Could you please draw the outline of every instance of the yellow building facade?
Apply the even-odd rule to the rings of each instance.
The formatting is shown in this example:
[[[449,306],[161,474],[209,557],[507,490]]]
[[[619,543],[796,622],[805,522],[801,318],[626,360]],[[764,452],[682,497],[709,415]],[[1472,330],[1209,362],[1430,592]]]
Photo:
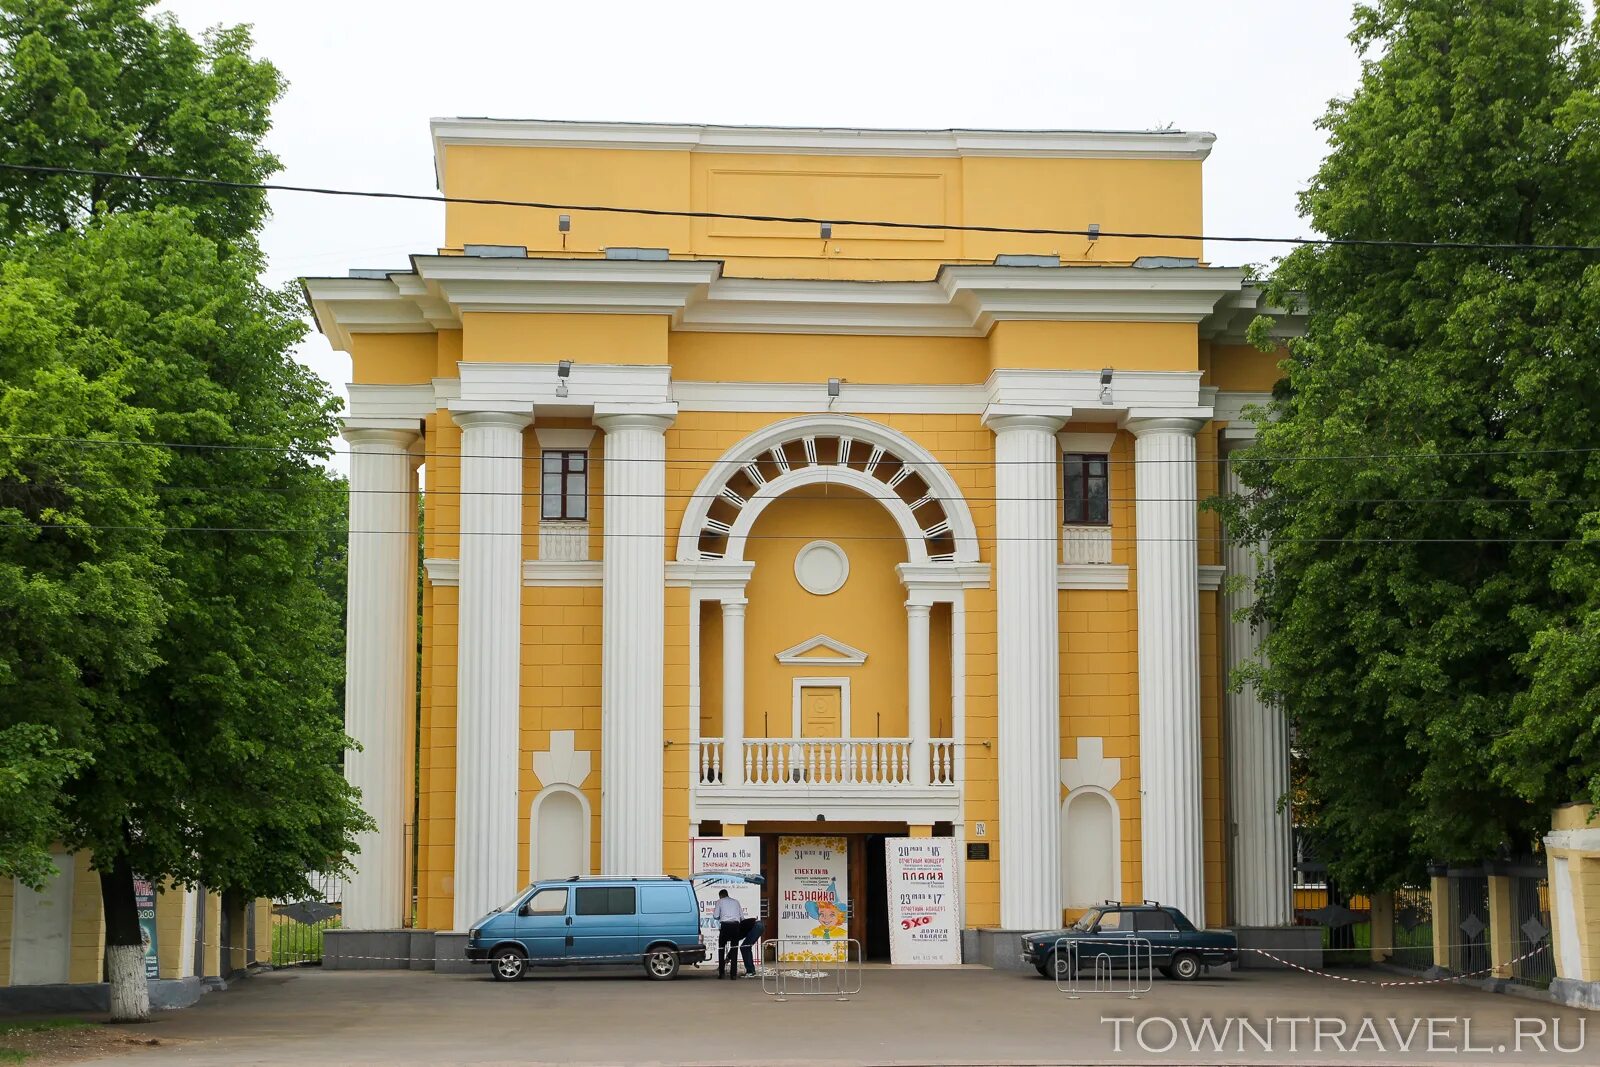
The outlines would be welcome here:
[[[1286,739],[1281,720],[1225,679],[1256,638],[1232,613],[1248,594],[1251,553],[1228,547],[1201,501],[1227,484],[1227,449],[1252,434],[1244,409],[1267,398],[1279,358],[1245,345],[1245,325],[1274,313],[1240,270],[1203,265],[1201,195],[1210,134],[776,129],[447,119],[433,122],[438,178],[449,203],[442,247],[412,256],[410,269],[305,281],[320,328],[354,363],[346,435],[351,475],[348,727],[362,747],[346,765],[379,829],[365,837],[343,908],[347,928],[461,930],[535,877],[689,873],[695,836],[759,837],[773,895],[782,837],[823,832],[849,841],[851,933],[870,944],[882,923],[882,839],[950,837],[960,858],[962,926],[969,929],[1040,929],[1106,897],[1162,899],[1203,925],[1280,925],[1291,921]],[[1083,231],[1057,235],[995,232],[982,227]]]

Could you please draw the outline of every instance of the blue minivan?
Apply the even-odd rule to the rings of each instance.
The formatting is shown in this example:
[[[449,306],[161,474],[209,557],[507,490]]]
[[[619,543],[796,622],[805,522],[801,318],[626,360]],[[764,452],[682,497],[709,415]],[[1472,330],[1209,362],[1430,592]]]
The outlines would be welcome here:
[[[670,876],[650,878],[575,877],[560,881],[535,883],[498,910],[480,919],[470,930],[466,951],[469,960],[490,963],[494,979],[511,982],[523,977],[530,966],[642,964],[649,979],[668,980],[677,976],[682,963],[699,963],[707,957],[700,930],[699,905],[691,882]]]

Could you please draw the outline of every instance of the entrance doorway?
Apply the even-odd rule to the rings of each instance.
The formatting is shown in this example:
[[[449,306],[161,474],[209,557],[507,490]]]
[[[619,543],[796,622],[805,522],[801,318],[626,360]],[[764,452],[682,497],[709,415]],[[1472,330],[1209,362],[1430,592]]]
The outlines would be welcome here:
[[[779,846],[783,837],[823,835],[847,838],[848,932],[867,961],[889,962],[890,950],[885,843],[888,838],[908,836],[908,827],[902,823],[752,822],[746,826],[746,834],[761,838],[762,865],[765,882],[762,911],[768,939],[780,936],[777,924],[784,888]]]

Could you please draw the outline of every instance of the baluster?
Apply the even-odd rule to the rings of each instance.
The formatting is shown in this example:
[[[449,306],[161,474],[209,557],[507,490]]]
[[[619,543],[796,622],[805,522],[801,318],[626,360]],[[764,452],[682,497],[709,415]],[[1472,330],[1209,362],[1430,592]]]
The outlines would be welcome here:
[[[828,747],[829,766],[828,771],[828,780],[830,784],[837,784],[841,779],[839,772],[839,746],[838,742],[831,742]]]
[[[883,773],[884,767],[884,745],[880,738],[874,745],[874,753],[873,784],[882,784],[884,777]]]

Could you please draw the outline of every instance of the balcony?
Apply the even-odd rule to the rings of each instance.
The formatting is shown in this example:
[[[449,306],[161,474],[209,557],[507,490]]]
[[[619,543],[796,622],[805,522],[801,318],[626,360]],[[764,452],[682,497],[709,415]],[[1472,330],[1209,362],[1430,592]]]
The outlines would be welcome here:
[[[696,742],[695,766],[697,786],[703,790],[724,787],[768,791],[803,791],[818,787],[843,787],[851,789],[890,790],[925,787],[952,788],[958,783],[955,742],[949,739],[929,740],[927,778],[915,773],[913,740],[906,738],[745,739],[738,765],[728,766],[724,739],[707,737]]]

